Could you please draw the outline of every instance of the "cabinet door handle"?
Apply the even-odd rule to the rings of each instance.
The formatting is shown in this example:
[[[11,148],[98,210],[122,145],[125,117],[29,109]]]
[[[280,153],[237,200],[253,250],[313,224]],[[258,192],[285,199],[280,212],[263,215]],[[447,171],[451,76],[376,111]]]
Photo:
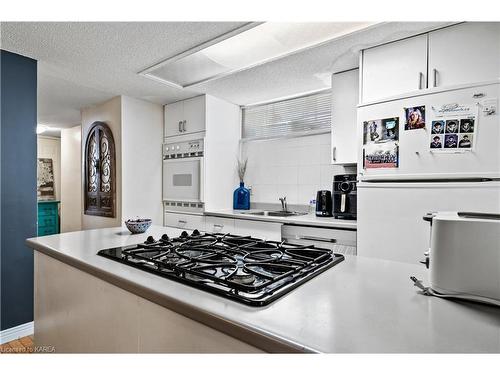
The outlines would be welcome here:
[[[186,132],[186,120],[184,120],[182,126],[183,132]]]
[[[187,221],[183,220],[178,220],[178,225],[184,227],[187,223]]]
[[[437,69],[434,68],[433,71],[433,87],[437,87],[437,79],[438,73]]]
[[[182,132],[182,121],[179,121],[178,126],[178,131],[181,132]]]
[[[335,239],[331,238],[327,238],[311,236],[297,236],[298,241],[299,240],[313,241],[322,242],[335,243],[338,241]]]
[[[419,72],[419,76],[418,89],[421,90],[422,88],[423,77],[423,73],[421,72]]]
[[[212,231],[215,232],[217,227],[218,229],[219,227],[218,231],[221,231],[223,229],[224,225],[222,224],[214,224],[213,227],[214,230]]]
[[[333,162],[336,162],[336,147],[335,145],[332,149],[332,158]]]

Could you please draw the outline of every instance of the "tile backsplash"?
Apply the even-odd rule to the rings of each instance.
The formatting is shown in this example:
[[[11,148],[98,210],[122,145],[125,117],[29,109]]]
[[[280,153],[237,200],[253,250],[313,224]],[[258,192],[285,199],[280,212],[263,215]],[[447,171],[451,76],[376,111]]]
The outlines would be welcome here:
[[[242,156],[248,158],[248,164],[245,179],[245,185],[251,187],[252,191],[251,202],[274,203],[278,202],[278,197],[286,196],[289,203],[294,204],[307,205],[311,199],[315,199],[317,190],[332,190],[333,176],[337,174],[350,173],[356,173],[356,168],[330,165],[330,134],[315,135],[297,138],[257,141],[250,141],[242,144]]]

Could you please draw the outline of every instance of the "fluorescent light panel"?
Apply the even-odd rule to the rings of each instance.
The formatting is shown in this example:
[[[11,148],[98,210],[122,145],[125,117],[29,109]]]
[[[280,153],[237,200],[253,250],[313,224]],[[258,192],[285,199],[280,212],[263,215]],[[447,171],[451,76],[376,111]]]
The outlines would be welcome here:
[[[149,77],[180,88],[184,88],[198,84],[258,65],[325,42],[365,28],[374,24],[365,22],[325,23],[292,23],[266,22],[245,30],[235,35],[230,35],[222,40],[218,38],[203,48],[192,52],[188,51],[175,57],[166,60],[140,73]]]

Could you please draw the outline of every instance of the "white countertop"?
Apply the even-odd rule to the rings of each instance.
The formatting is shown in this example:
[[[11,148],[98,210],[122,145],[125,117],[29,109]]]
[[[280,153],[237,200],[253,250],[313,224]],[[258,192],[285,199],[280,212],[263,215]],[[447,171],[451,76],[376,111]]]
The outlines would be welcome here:
[[[356,229],[357,225],[356,220],[348,220],[336,219],[332,217],[318,217],[314,214],[309,213],[306,215],[302,215],[286,217],[266,216],[252,215],[251,212],[256,212],[263,211],[263,209],[253,209],[249,210],[219,210],[205,211],[205,216],[213,216],[240,219],[260,221],[275,222],[287,224],[293,224],[311,226],[316,226],[334,228],[343,228]]]
[[[165,232],[170,236],[177,236],[182,230],[154,225],[146,234],[132,235],[124,228],[110,228],[68,233],[28,239],[28,246],[168,308],[269,351],[356,352],[496,352],[500,352],[500,309],[492,306],[446,300],[419,294],[408,278],[413,275],[427,282],[427,271],[423,266],[352,256],[265,307],[250,307],[137,269],[96,255],[98,250],[143,242],[149,234],[157,238]]]

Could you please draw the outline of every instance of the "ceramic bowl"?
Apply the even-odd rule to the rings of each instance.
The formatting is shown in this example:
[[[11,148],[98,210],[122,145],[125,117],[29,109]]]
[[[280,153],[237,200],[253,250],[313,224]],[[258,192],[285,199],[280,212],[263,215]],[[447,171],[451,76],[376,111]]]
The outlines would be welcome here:
[[[150,227],[152,223],[152,219],[142,219],[130,220],[130,219],[124,222],[129,231],[134,234],[146,232],[149,227]]]

